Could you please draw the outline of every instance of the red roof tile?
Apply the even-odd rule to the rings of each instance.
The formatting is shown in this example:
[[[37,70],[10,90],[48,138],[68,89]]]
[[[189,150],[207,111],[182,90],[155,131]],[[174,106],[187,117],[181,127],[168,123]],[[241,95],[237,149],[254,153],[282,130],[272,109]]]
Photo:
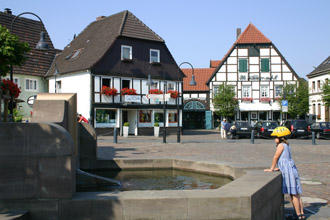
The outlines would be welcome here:
[[[192,69],[188,68],[186,69],[182,69],[183,73],[187,76],[183,79],[183,91],[209,91],[209,87],[206,84],[206,83],[212,74],[214,70],[214,68],[194,68],[194,72],[196,83],[197,83],[196,86],[190,86],[189,84],[192,78]]]
[[[262,34],[251,22],[244,31],[238,38],[235,43],[239,44],[256,43],[271,43],[271,41],[263,34]]]
[[[221,60],[210,60],[210,68],[216,68],[221,62]]]

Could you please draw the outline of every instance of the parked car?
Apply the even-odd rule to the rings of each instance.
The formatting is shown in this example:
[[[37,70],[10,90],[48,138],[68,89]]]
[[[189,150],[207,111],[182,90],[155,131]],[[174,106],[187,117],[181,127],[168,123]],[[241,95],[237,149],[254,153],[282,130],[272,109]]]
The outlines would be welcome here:
[[[285,121],[284,126],[288,128],[291,132],[290,138],[304,137],[308,138],[310,136],[311,132],[310,126],[308,124],[306,120],[298,119],[294,120],[289,120]]]
[[[256,136],[259,137],[266,138],[270,138],[271,136],[271,134],[275,128],[279,126],[277,121],[259,121],[255,124]]]
[[[312,133],[314,130],[317,139],[322,138],[330,139],[330,122],[316,122],[311,125],[311,129]]]
[[[251,132],[253,128],[250,124],[249,122],[245,121],[236,121],[231,124],[231,127],[227,135],[227,137],[232,139],[234,138],[247,137],[251,137]]]

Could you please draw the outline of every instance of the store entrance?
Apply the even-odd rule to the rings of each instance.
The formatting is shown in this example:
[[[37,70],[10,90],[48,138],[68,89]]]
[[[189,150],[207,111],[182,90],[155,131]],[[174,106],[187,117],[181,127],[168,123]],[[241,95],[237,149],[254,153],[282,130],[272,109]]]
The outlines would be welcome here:
[[[205,111],[184,111],[183,116],[183,128],[186,129],[205,129]]]

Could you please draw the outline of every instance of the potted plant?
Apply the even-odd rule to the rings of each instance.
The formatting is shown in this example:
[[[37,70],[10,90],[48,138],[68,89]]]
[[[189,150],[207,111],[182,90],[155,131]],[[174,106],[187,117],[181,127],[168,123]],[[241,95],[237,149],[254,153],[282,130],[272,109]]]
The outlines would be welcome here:
[[[175,99],[179,96],[179,92],[175,90],[169,90],[168,93],[169,93],[171,98]]]
[[[163,91],[162,91],[158,89],[150,89],[149,92],[149,94],[163,94]]]
[[[121,91],[121,95],[136,95],[137,94],[135,89],[123,88]]]
[[[129,129],[129,122],[125,122],[123,128],[123,135],[124,137],[128,137]]]
[[[159,137],[159,133],[160,127],[159,129],[159,124],[160,123],[156,122],[154,124],[154,135],[155,137]]]
[[[102,88],[101,93],[107,96],[112,96],[110,95],[114,96],[117,95],[117,89],[115,88],[111,88],[107,86],[102,86]]]

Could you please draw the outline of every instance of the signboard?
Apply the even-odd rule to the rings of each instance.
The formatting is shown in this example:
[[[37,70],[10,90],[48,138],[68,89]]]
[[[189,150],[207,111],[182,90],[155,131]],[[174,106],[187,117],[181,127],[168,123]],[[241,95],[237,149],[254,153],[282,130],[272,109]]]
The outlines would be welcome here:
[[[171,97],[170,98],[170,94],[147,94],[146,97],[151,100],[155,102],[163,102],[164,100],[165,97],[165,101],[169,101]]]
[[[34,96],[30,96],[27,100],[28,105],[33,106],[34,102],[36,98],[36,95],[32,95]]]
[[[282,112],[288,112],[288,100],[282,100]]]
[[[125,95],[124,97],[124,101],[126,102],[141,103],[141,96],[139,95]]]

